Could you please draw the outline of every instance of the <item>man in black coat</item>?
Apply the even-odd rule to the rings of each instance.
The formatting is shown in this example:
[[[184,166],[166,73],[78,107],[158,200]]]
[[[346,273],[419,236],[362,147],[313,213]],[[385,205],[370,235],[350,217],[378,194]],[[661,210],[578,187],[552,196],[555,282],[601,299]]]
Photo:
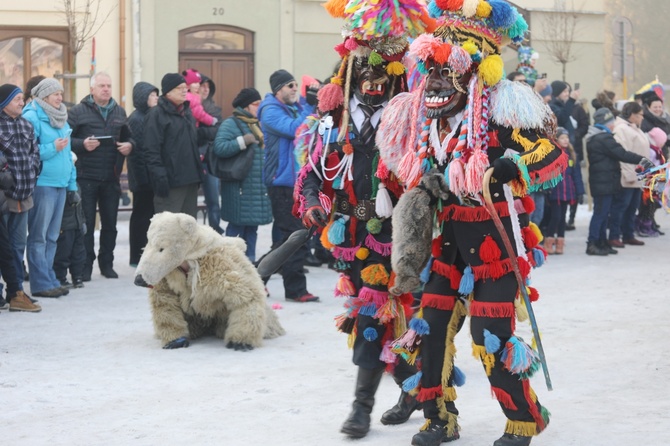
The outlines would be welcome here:
[[[186,98],[187,86],[183,77],[176,73],[167,73],[161,81],[162,94],[159,98],[157,106],[150,109],[144,121],[144,137],[145,159],[154,193],[154,207],[156,214],[165,211],[187,214],[197,218],[197,199],[199,186],[203,179],[203,171],[198,148],[198,137],[195,121]]]
[[[642,171],[653,167],[653,163],[647,159],[632,152],[627,151],[615,140],[612,132],[615,118],[611,111],[606,108],[599,108],[594,115],[594,126],[590,127],[586,137],[586,145],[589,164],[589,184],[594,206],[592,219],[590,223],[586,254],[604,256],[610,254],[617,254],[615,250],[608,245],[606,231],[608,218],[613,199],[621,187],[621,178],[620,162],[632,164],[638,164]]]
[[[119,278],[113,268],[114,252],[117,234],[116,228],[119,200],[121,195],[120,176],[125,158],[132,150],[134,145],[129,128],[126,124],[127,117],[124,109],[116,103],[112,96],[112,87],[111,78],[107,73],[98,72],[91,79],[91,94],[85,97],[81,102],[70,109],[68,121],[72,129],[71,143],[73,152],[78,156],[77,176],[81,189],[81,199],[87,226],[90,229],[85,236],[85,243],[87,258],[83,276],[83,281],[91,281],[92,264],[96,258],[95,250],[94,231],[97,208],[100,214],[100,246],[97,258],[102,275],[107,278]]]

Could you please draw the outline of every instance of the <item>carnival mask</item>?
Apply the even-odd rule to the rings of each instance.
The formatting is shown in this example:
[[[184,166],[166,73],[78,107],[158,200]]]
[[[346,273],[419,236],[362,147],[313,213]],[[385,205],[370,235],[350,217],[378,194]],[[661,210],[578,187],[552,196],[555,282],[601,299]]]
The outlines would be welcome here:
[[[447,65],[435,64],[428,68],[428,77],[426,83],[424,99],[428,118],[433,118],[452,117],[456,115],[465,108],[467,102],[468,86],[473,73],[469,71],[462,75],[454,71]]]
[[[353,67],[352,89],[354,90],[354,94],[362,103],[373,106],[378,106],[388,100],[391,86],[391,80],[385,69],[385,64],[370,65],[366,58],[356,58]]]

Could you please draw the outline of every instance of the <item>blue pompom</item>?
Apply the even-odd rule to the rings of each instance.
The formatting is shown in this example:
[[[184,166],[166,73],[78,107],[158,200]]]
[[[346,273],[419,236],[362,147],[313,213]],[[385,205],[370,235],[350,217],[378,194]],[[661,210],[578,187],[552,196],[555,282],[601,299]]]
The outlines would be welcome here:
[[[337,176],[333,181],[332,184],[332,188],[337,190],[342,189],[341,185],[342,181],[341,180],[341,176]]]
[[[378,331],[371,327],[369,327],[364,330],[363,335],[366,340],[370,342],[374,341],[376,340],[378,336]]]
[[[454,366],[452,370],[452,379],[455,386],[460,387],[464,385],[466,381],[466,376],[458,367]]]
[[[545,259],[544,254],[540,249],[534,248],[533,249],[533,254],[534,260],[537,266],[535,267],[541,267],[544,263]]]
[[[473,292],[474,286],[474,275],[471,267],[467,266],[464,270],[464,272],[460,282],[458,292],[462,295],[468,295]]]
[[[377,311],[377,306],[373,303],[372,303],[361,307],[358,312],[358,314],[365,316],[374,317]]]
[[[408,393],[419,386],[422,374],[421,370],[414,375],[411,376],[403,381],[402,387],[403,391],[407,392]]]
[[[433,260],[433,256],[432,258],[431,256],[426,266],[422,271],[420,275],[420,280],[423,284],[427,283],[430,277]]]
[[[442,9],[438,7],[435,1],[436,0],[431,0],[429,4],[428,5],[428,10],[430,17],[434,18],[438,18],[442,15],[443,11]]]
[[[411,319],[409,324],[409,328],[414,330],[417,334],[422,336],[430,333],[430,328],[428,323],[424,319],[415,317],[415,318]]]
[[[489,19],[493,26],[497,28],[504,28],[502,29],[510,28],[515,23],[517,14],[513,7],[505,1],[501,0],[489,0],[489,3],[492,9]]]
[[[344,218],[339,218],[335,220],[334,219],[333,223],[329,229],[328,234],[328,240],[334,245],[339,245],[344,242],[345,228],[345,222]]]
[[[428,74],[428,70],[425,65],[425,62],[420,60],[421,61],[418,61],[416,65],[417,69],[422,75],[426,75]]]
[[[501,344],[501,340],[497,336],[493,334],[488,330],[484,328],[484,343],[487,353],[493,354],[497,352],[500,348]]]

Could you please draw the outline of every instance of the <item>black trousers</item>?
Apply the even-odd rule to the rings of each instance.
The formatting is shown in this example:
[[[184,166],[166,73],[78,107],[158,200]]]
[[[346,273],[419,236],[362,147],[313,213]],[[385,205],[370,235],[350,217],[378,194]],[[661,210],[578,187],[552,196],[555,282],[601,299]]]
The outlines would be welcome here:
[[[154,214],[154,203],[153,205],[154,196],[152,190],[141,190],[133,193],[132,210],[129,225],[130,264],[138,264],[143,250],[147,243],[147,233],[151,219]]]
[[[303,228],[301,221],[292,214],[293,202],[293,187],[268,187],[268,193],[271,203],[272,211],[274,222],[274,227],[280,237],[280,244],[290,236],[295,231]],[[306,278],[303,271],[304,263],[309,251],[306,243],[284,263],[281,271],[285,293],[285,298],[297,298],[307,293]]]
[[[57,279],[62,282],[67,279],[68,268],[73,280],[82,280],[87,257],[84,241],[85,237],[80,229],[70,229],[61,231],[58,239],[56,252],[54,260],[53,269]]]
[[[98,264],[102,267],[113,266],[114,255],[117,233],[116,227],[117,223],[118,207],[121,194],[120,182],[116,181],[100,181],[85,179],[80,179],[82,205],[88,230],[84,238],[86,254],[86,265],[91,266],[96,258],[94,234],[95,234],[96,208],[99,212],[101,226],[99,243]]]
[[[14,255],[10,245],[8,229],[5,220],[1,214],[0,216],[0,272],[7,285],[7,297],[11,296],[20,289],[14,262]]]

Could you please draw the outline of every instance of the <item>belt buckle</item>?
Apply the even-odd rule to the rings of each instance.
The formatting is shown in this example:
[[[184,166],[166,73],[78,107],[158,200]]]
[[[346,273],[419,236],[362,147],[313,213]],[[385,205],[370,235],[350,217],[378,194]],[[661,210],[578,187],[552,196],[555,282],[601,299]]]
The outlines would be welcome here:
[[[348,200],[344,199],[340,200],[338,200],[337,210],[341,213],[347,215],[349,215],[351,211],[351,205]]]
[[[370,207],[371,202],[368,200],[363,200],[359,202],[354,208],[353,213],[354,217],[361,221],[365,221],[369,220],[372,216],[371,205]]]

